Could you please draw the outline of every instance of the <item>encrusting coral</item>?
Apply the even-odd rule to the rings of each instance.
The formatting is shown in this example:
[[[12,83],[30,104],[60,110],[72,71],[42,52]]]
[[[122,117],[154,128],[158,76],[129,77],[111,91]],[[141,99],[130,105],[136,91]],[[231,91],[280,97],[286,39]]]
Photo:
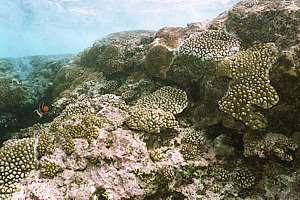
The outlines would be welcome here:
[[[179,48],[179,54],[184,55],[194,56],[204,61],[217,61],[224,58],[232,55],[239,51],[240,47],[240,43],[238,39],[224,31],[216,30],[207,30],[209,31],[199,32],[193,33],[190,37],[185,40],[183,44]]]
[[[245,123],[245,125],[253,129],[261,129],[266,127],[267,123],[264,117],[261,113],[253,111],[252,105],[258,106],[264,109],[268,109],[277,104],[279,100],[279,97],[276,91],[270,83],[269,76],[269,71],[276,60],[278,52],[274,44],[270,43],[266,44],[259,44],[247,50],[239,52],[238,54],[233,57],[221,61],[219,68],[222,74],[229,76],[231,80],[227,93],[219,102],[219,106],[220,110]]]

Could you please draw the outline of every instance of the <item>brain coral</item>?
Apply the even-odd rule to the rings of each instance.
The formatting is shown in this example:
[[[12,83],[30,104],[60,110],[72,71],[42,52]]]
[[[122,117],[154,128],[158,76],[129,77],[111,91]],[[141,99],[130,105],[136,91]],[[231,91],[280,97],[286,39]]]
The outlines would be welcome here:
[[[34,149],[35,139],[29,138],[17,140],[11,140],[3,146],[0,150],[0,199],[7,199],[17,188],[17,184],[25,177],[26,177],[31,170],[35,169],[36,165],[35,151]]]
[[[231,56],[238,51],[240,47],[240,43],[238,39],[224,31],[216,30],[207,30],[209,31],[199,32],[194,33],[188,38],[187,38],[179,48],[179,54],[184,55],[194,56],[203,60],[204,61],[210,60],[217,61],[225,57]]]
[[[267,123],[262,114],[253,110],[252,106],[257,106],[266,109],[270,108],[278,103],[279,97],[275,89],[271,86],[269,78],[269,71],[277,58],[277,50],[274,44],[270,43],[265,44],[258,44],[247,50],[242,51],[233,57],[224,60],[220,63],[219,68],[220,71],[232,79],[230,83],[229,88],[226,94],[219,103],[220,110],[229,114],[236,119],[243,121],[245,125],[253,129],[259,129],[267,127]]]

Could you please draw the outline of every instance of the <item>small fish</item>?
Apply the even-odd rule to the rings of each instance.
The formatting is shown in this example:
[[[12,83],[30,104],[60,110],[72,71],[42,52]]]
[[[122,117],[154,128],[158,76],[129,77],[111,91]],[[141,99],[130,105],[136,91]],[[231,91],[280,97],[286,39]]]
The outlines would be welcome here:
[[[38,109],[34,110],[34,112],[36,112],[39,117],[42,118],[44,114],[45,114],[49,112],[49,108],[48,104],[44,101],[43,101],[39,103]]]

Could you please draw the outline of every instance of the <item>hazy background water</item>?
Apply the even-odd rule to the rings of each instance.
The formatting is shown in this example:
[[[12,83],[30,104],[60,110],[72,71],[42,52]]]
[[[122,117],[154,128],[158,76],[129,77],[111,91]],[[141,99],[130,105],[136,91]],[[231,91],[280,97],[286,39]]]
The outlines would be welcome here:
[[[184,26],[188,23],[205,20],[214,17],[234,4],[239,0],[131,0],[0,0],[0,57],[11,57],[26,56],[30,55],[76,53],[91,45],[93,41],[109,33],[126,30],[141,29],[156,30],[164,26]]]

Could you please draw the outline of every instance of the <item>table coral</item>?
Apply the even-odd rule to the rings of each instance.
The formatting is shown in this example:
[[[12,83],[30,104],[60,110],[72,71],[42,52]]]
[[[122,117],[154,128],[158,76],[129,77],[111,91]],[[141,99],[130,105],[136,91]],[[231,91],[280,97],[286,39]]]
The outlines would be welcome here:
[[[174,128],[178,127],[178,123],[174,115],[171,113],[158,108],[158,109],[145,108],[140,106],[134,106],[130,108],[129,113],[130,117],[127,119],[126,124],[127,124],[129,128],[136,130],[142,130],[151,133],[160,133],[161,129]]]
[[[217,61],[221,59],[232,55],[239,51],[240,43],[238,39],[232,35],[224,31],[216,30],[209,30],[202,32],[198,32],[191,34],[189,38],[187,38],[179,48],[179,54],[184,55],[194,56],[203,60],[204,61],[210,60]]]
[[[177,114],[182,112],[187,106],[188,102],[187,94],[182,90],[172,87],[168,86],[164,86],[166,87],[163,87],[151,94],[141,98],[137,101],[136,105],[147,108],[151,109],[155,109],[159,108],[163,110],[164,111],[169,112],[173,114]]]
[[[235,56],[221,62],[218,69],[224,74],[228,76],[232,79],[230,83],[229,88],[226,94],[219,103],[220,110],[229,114],[236,119],[243,121],[245,125],[253,129],[259,129],[267,127],[267,122],[262,114],[253,110],[254,105],[264,109],[268,109],[277,104],[279,100],[279,97],[276,91],[270,83],[269,76],[269,71],[277,58],[277,50],[274,44],[269,43],[267,44],[260,44],[239,53]]]
[[[161,129],[174,128],[178,127],[178,123],[174,115],[179,113],[183,111],[187,107],[188,101],[187,96],[185,92],[179,89],[168,86],[163,87],[149,95],[143,97],[137,101],[136,105],[129,108],[129,118],[125,121],[129,128],[136,130],[142,130],[151,133],[160,133]]]

